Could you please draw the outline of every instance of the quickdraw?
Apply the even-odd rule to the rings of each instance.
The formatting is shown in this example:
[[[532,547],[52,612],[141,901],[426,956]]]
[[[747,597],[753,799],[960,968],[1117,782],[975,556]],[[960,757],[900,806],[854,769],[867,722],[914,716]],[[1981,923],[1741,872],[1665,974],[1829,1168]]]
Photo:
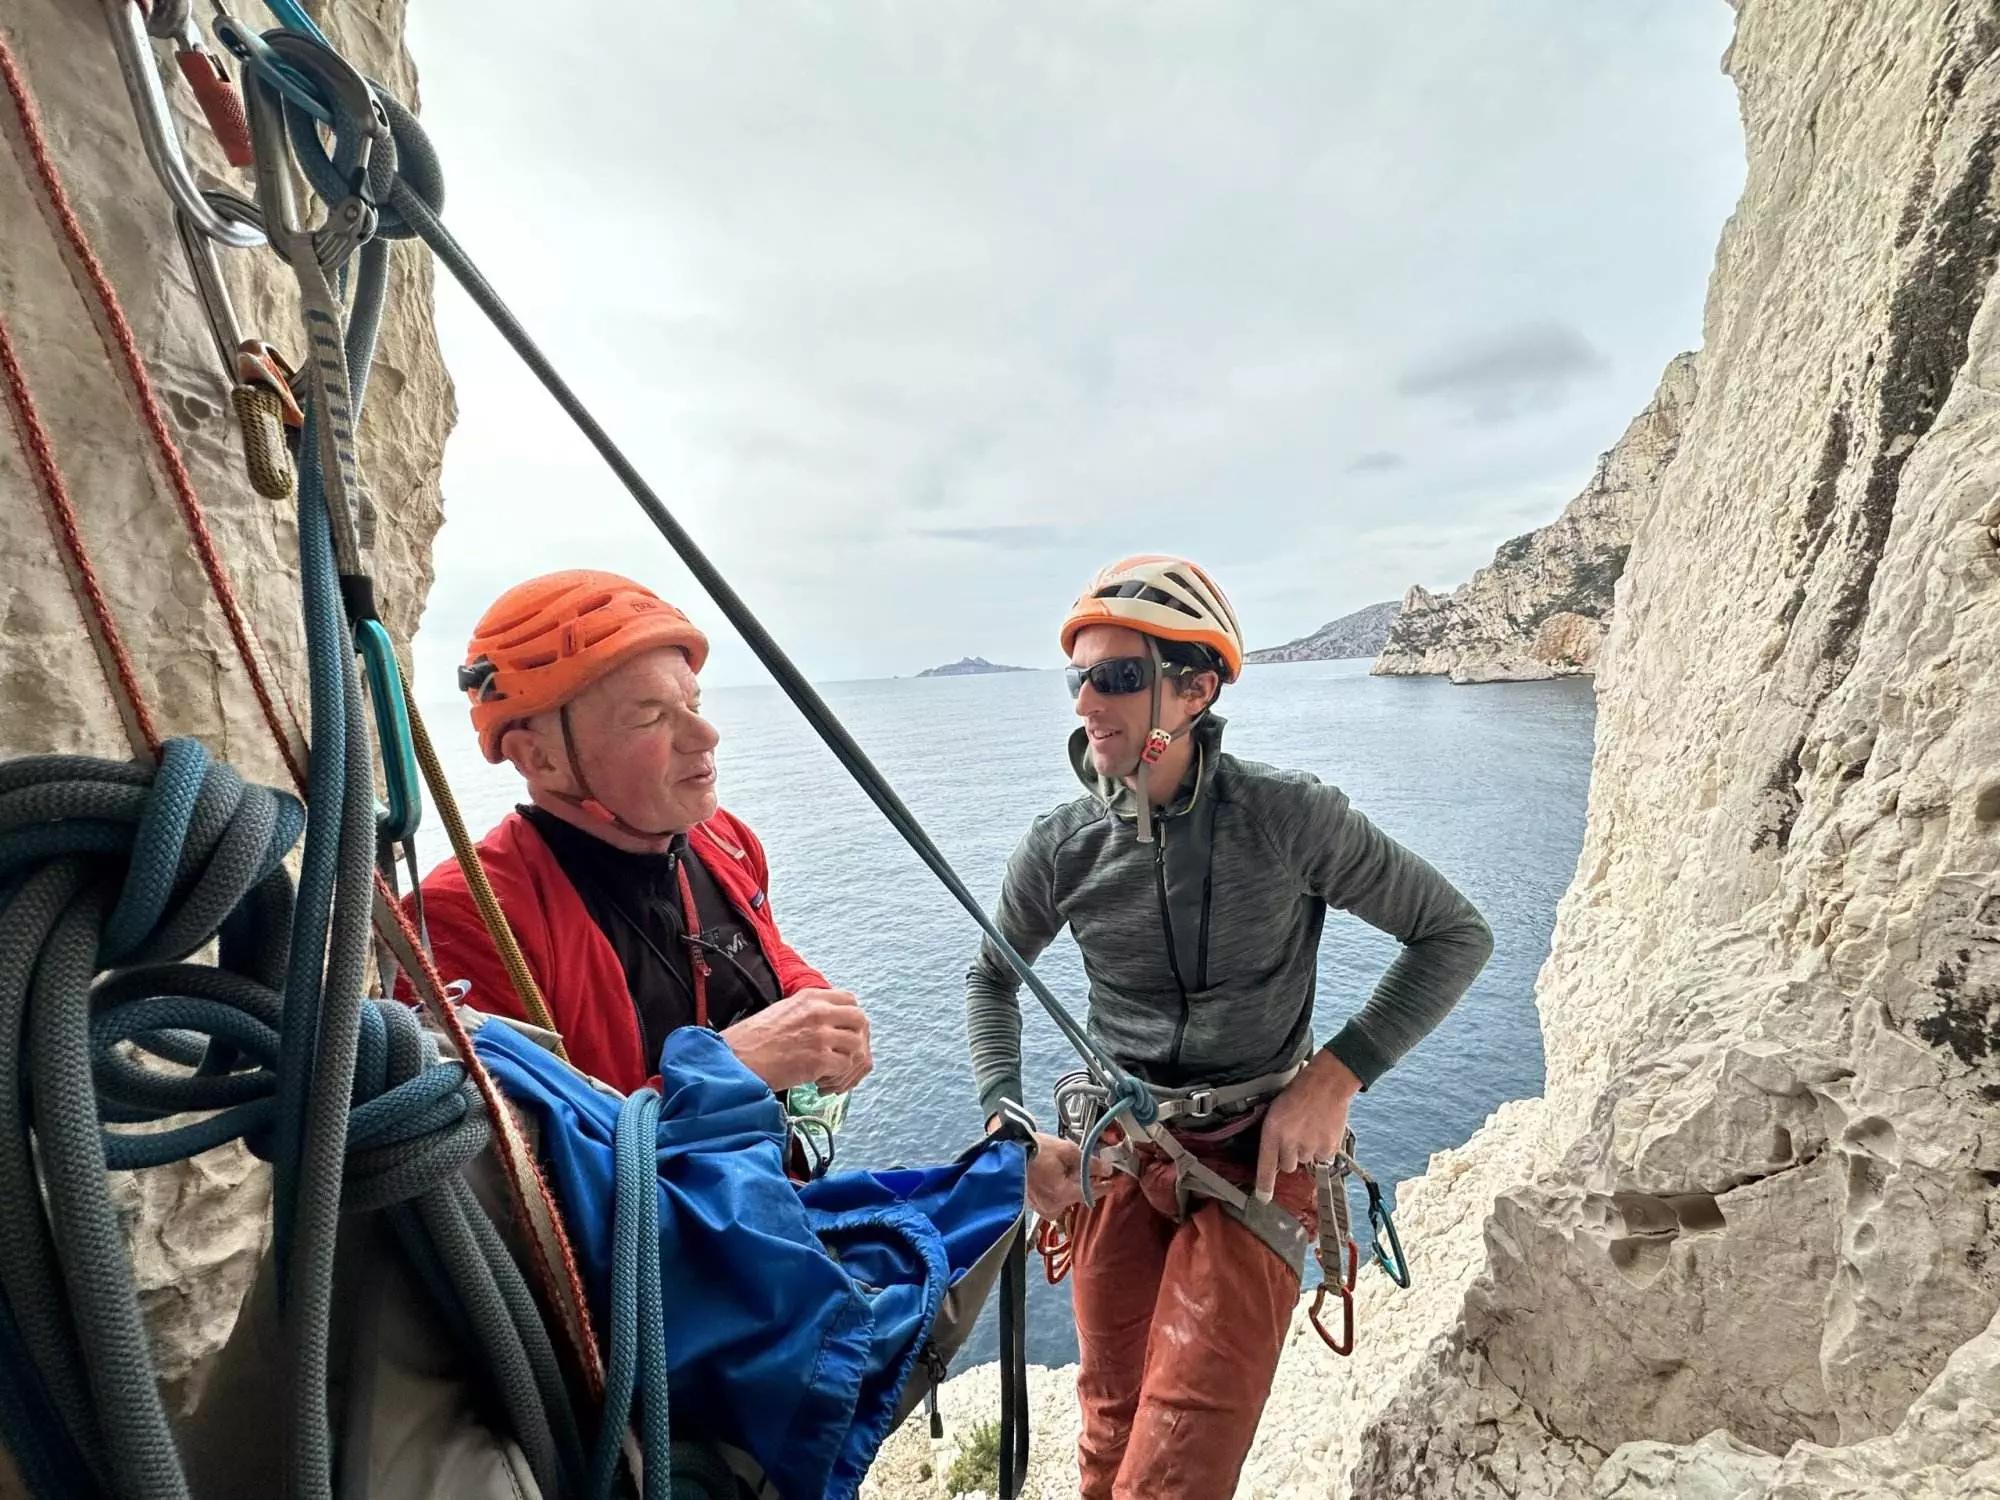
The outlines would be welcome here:
[[[105,0],[107,22],[144,146],[172,202],[176,231],[208,325],[241,434],[246,472],[255,491],[269,499],[289,499],[296,491],[296,473],[284,431],[301,427],[304,415],[291,389],[290,373],[271,344],[244,336],[220,269],[217,246],[248,250],[268,242],[258,206],[231,192],[200,188],[192,174],[154,63],[149,33],[174,41],[176,60],[231,165],[248,168],[254,160],[248,116],[224,66],[205,44],[186,0],[163,0],[149,9],[135,0]]]
[[[1072,1205],[1056,1218],[1041,1220],[1037,1226],[1035,1244],[1043,1260],[1046,1280],[1051,1285],[1059,1284],[1068,1276],[1074,1261],[1074,1241],[1080,1210],[1080,1205]]]
[[[1321,1225],[1321,1282],[1309,1315],[1313,1327],[1330,1349],[1343,1356],[1351,1354],[1355,1339],[1354,1293],[1359,1273],[1360,1252],[1352,1230],[1345,1180],[1351,1175],[1360,1178],[1366,1194],[1371,1235],[1370,1259],[1401,1288],[1408,1289],[1413,1279],[1386,1199],[1378,1183],[1353,1157],[1354,1139],[1351,1129],[1334,1161],[1316,1164],[1316,1187]],[[1342,1334],[1336,1339],[1321,1317],[1328,1294],[1337,1292],[1342,1304]]]

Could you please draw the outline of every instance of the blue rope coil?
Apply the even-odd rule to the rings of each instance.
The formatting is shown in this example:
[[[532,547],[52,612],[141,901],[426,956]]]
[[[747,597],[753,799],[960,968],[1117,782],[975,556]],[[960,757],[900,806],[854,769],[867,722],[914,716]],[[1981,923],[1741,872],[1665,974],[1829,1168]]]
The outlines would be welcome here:
[[[291,969],[293,890],[283,861],[308,820],[296,797],[247,782],[190,739],[168,741],[157,769],[76,757],[30,757],[0,764],[0,1190],[12,1208],[0,1220],[0,1430],[35,1495],[184,1496],[188,1490],[170,1425],[161,1406],[127,1251],[105,1174],[181,1161],[240,1138],[266,1158],[278,1151],[285,1036],[301,1015],[283,985]],[[411,1010],[388,1001],[357,1002],[353,1072],[343,1077],[342,1135],[335,1140],[334,1215],[400,1205],[464,1214],[470,1190],[459,1174],[490,1138],[483,1104],[459,1060],[443,1058]],[[544,1416],[522,1439],[554,1485],[582,1472],[581,1449],[547,1339],[523,1280],[496,1240],[476,1256],[433,1253],[450,1303],[466,1307],[488,1285],[487,1304],[515,1306],[513,1338],[536,1368]],[[493,1317],[464,1316],[472,1349],[504,1339]],[[219,948],[214,966],[186,960],[213,939]]]

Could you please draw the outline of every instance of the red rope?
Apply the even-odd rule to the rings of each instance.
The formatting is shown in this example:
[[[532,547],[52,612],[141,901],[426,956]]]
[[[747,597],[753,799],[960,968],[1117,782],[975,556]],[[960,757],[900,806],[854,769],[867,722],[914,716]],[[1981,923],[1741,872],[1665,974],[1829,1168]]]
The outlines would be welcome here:
[[[190,537],[280,753],[301,790],[306,779],[272,695],[257,665],[248,623],[219,554],[186,465],[171,434],[131,326],[114,289],[81,224],[51,154],[39,111],[7,39],[0,35],[0,68],[20,122],[22,134],[50,207],[102,311],[115,351],[133,390],[156,451],[166,472]]]
[[[19,434],[55,519],[65,550],[76,571],[134,721],[156,760],[162,739],[139,687],[136,672],[80,533],[78,518],[65,481],[55,459],[51,441],[32,396],[5,316],[0,314],[0,366],[4,369]]]
[[[128,318],[79,220],[52,157],[36,103],[5,35],[0,33],[0,68],[44,193],[100,307],[157,452],[171,482],[182,517],[278,749],[301,792],[307,780],[253,649],[248,622],[215,544],[191,476],[168,427]],[[28,443],[116,665],[119,682],[149,744],[157,751],[160,740],[77,526],[76,516],[2,321],[0,335],[10,387],[28,433]],[[551,1189],[532,1156],[516,1163],[512,1152],[503,1152],[510,1193],[545,1298],[553,1308],[562,1305],[555,1278],[528,1215],[525,1188],[515,1168],[525,1166],[549,1215],[559,1246],[570,1302],[578,1315],[579,1357],[593,1395],[601,1394],[602,1362],[575,1255]],[[410,948],[417,954],[437,1012],[498,1129],[506,1103],[446,998],[443,980],[385,879],[377,871],[376,884]]]

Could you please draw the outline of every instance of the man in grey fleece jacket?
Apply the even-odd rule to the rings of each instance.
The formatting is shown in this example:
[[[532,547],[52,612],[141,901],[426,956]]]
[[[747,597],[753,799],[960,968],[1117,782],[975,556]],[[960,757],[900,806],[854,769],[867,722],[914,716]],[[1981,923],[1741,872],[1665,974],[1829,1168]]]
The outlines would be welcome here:
[[[1103,570],[1072,611],[1062,633],[1080,718],[1069,752],[1085,794],[1037,819],[1010,859],[996,915],[1001,932],[1031,961],[1068,925],[1079,947],[1090,987],[1089,1031],[1132,1073],[1163,1089],[1228,1085],[1297,1071],[1267,1103],[1177,1137],[1208,1167],[1295,1212],[1310,1235],[1315,1227],[1311,1165],[1338,1152],[1350,1101],[1428,1033],[1464,993],[1491,953],[1491,933],[1477,912],[1435,869],[1372,826],[1339,791],[1308,775],[1240,760],[1222,750],[1224,723],[1208,706],[1241,669],[1242,642],[1227,601],[1203,572],[1183,559],[1142,556]],[[1176,1196],[1171,1163],[1150,1146],[1139,1150],[1139,1173],[1103,1178],[1095,1208],[1082,1210],[1077,1146],[1044,1134],[1030,1172],[1030,1201],[1041,1216],[1064,1219],[1072,1239],[1083,1425],[1079,1454],[1084,1497],[1227,1496],[1252,1439],[1299,1289],[1294,1275],[1246,1228],[1207,1199]],[[1367,1003],[1316,1050],[1312,1030],[1318,946],[1328,906],[1351,912],[1404,944]],[[981,1101],[991,1121],[1004,1100],[1022,1102],[1018,976],[988,942],[967,976],[968,1033]]]

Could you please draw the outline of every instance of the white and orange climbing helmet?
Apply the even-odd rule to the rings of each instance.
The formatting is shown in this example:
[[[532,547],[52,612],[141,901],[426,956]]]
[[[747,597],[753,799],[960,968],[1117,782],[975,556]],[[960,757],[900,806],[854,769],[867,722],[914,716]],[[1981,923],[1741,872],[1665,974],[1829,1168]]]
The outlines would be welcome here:
[[[1204,571],[1187,559],[1149,553],[1126,558],[1101,569],[1072,606],[1060,629],[1061,647],[1066,654],[1072,650],[1077,633],[1091,625],[1116,624],[1156,638],[1206,646],[1221,660],[1223,682],[1234,682],[1241,674],[1244,652],[1238,621],[1226,597]]]

